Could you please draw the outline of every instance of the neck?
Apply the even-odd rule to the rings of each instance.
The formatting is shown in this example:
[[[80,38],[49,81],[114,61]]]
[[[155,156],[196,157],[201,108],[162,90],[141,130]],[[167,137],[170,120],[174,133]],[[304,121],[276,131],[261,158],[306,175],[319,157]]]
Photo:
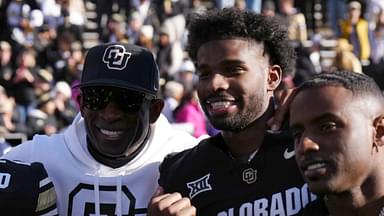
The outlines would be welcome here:
[[[274,105],[271,101],[266,110],[262,115],[243,130],[234,132],[235,131],[223,131],[222,134],[225,142],[229,150],[234,157],[241,157],[248,156],[257,151],[263,142],[264,136],[267,130],[267,120],[272,116],[274,109]]]
[[[342,202],[335,201],[331,198],[325,198],[325,202],[328,209],[330,215],[333,216],[342,216],[346,215],[355,216],[365,216],[369,215],[376,216],[384,216],[384,197],[381,197],[380,199],[369,202],[365,202],[365,204],[361,206],[354,204],[356,203],[346,202],[345,200]]]
[[[367,178],[362,185],[352,190],[343,193],[327,195],[325,199],[324,199],[331,216],[336,216],[341,215],[362,216],[369,215],[378,216],[376,215],[384,216],[384,214],[380,215],[380,213],[384,208],[384,184],[382,184],[384,176],[378,175],[374,175]],[[376,173],[383,173],[381,170]]]

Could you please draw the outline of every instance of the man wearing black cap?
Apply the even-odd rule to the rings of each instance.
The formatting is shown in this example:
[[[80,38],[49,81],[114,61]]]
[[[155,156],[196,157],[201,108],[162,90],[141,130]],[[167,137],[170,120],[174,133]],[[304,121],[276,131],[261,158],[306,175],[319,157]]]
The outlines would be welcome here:
[[[118,43],[110,43],[91,48],[86,56],[84,68],[79,86],[80,94],[78,98],[81,113],[63,133],[50,136],[36,136],[30,141],[14,149],[4,156],[7,158],[28,161],[39,161],[44,164],[55,186],[57,194],[59,215],[145,215],[147,210],[147,204],[157,185],[158,173],[158,165],[168,153],[182,150],[195,144],[196,140],[187,133],[174,131],[164,117],[160,115],[163,105],[163,101],[157,98],[159,83],[159,72],[153,56],[150,51],[134,45]]]

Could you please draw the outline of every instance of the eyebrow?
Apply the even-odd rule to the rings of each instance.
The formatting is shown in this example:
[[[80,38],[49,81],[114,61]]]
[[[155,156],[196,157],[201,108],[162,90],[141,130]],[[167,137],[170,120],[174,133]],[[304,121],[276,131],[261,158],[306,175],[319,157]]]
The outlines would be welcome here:
[[[331,119],[340,119],[340,117],[330,112],[326,112],[324,113],[320,114],[322,115],[316,116],[316,117],[309,120],[310,123],[324,121],[322,120]],[[302,128],[302,124],[299,123],[295,123],[291,125],[290,126],[291,129],[298,128]]]
[[[227,65],[240,64],[245,64],[245,62],[240,60],[225,60],[219,63],[221,64],[218,65],[225,65],[223,66]],[[200,64],[202,65],[197,65],[197,69],[203,69],[209,66],[206,64]]]

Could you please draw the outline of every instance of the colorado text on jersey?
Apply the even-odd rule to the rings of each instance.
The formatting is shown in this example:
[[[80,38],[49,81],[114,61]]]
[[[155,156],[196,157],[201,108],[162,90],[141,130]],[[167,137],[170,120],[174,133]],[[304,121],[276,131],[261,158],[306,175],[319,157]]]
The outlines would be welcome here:
[[[237,208],[231,208],[224,211],[218,213],[217,216],[288,216],[296,214],[310,202],[316,200],[316,196],[309,191],[307,184],[304,184],[301,188],[293,187],[288,189],[283,192],[279,192],[274,194],[268,199],[267,197],[258,199],[251,202],[247,202],[243,203]]]

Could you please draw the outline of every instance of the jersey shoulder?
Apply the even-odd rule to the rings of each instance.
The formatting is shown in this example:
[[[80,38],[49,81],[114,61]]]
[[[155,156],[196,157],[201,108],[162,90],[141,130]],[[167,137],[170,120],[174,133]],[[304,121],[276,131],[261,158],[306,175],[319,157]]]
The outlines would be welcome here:
[[[18,161],[12,161],[4,159],[0,159],[0,204],[0,212],[6,212],[12,215],[57,215],[56,202],[56,195],[53,184],[48,175],[42,163],[37,162],[29,163]]]
[[[315,201],[311,202],[310,203],[306,205],[306,207],[302,209],[299,213],[300,216],[329,216],[329,213],[324,201],[325,200],[321,197],[318,197]]]
[[[159,183],[163,186],[168,184],[173,181],[176,181],[185,177],[197,174],[198,175],[204,171],[204,167],[208,168],[219,167],[223,166],[223,163],[231,163],[231,160],[224,146],[222,137],[219,133],[218,135],[201,140],[199,144],[192,148],[183,151],[178,153],[174,153],[167,155],[160,166],[160,178]]]

